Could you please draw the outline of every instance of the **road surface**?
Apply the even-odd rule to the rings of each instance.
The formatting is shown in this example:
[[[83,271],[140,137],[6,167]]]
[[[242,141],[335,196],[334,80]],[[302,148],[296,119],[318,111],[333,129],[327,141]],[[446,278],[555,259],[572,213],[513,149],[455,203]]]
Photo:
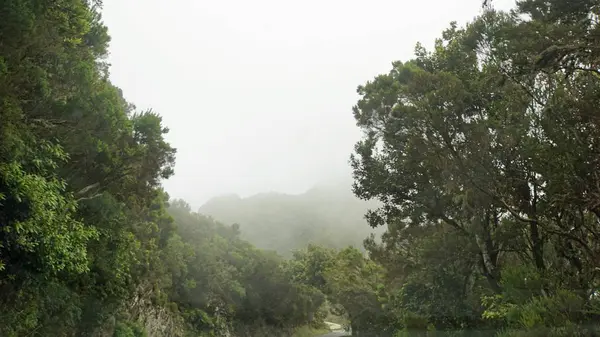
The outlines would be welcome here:
[[[319,336],[322,337],[341,337],[350,336],[346,332],[342,330],[343,331],[333,331],[327,334]]]
[[[328,326],[331,331],[330,333],[320,336],[318,337],[338,337],[349,336],[349,332],[344,331],[341,325],[339,324],[334,323],[330,322],[325,322]]]

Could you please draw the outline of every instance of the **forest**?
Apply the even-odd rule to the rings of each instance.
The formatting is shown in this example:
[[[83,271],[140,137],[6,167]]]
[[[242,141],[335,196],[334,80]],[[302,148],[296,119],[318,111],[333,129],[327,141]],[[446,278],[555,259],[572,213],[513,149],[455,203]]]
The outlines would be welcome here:
[[[350,157],[354,180],[353,194],[376,205],[365,213],[366,225],[384,231],[382,237],[368,236],[360,247],[312,241],[320,234],[316,231],[287,256],[257,247],[243,237],[239,224],[194,212],[186,201],[170,198],[160,183],[174,174],[176,150],[164,139],[169,130],[157,112],[137,109],[109,79],[108,49],[110,37],[101,17],[101,0],[0,0],[0,336],[77,336],[112,337],[171,336],[315,336],[326,333],[324,320],[339,319],[353,336],[393,337],[458,336],[538,337],[599,336],[600,304],[600,118],[600,0],[519,0],[510,12],[495,10],[493,2],[483,1],[481,14],[462,27],[452,22],[429,50],[417,44],[413,59],[393,62],[389,71],[358,86],[359,100],[351,111],[363,136]]]

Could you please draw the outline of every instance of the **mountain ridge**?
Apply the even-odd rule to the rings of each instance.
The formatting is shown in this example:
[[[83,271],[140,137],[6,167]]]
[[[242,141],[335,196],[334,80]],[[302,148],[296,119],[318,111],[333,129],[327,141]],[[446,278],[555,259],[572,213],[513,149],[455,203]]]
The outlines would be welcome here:
[[[318,244],[334,248],[340,248],[351,245],[362,249],[362,241],[372,233],[379,234],[384,230],[370,228],[364,218],[366,211],[378,206],[377,202],[360,200],[352,193],[350,184],[332,183],[334,184],[318,184],[303,193],[297,194],[290,194],[278,192],[262,192],[246,197],[231,193],[211,198],[199,208],[199,212],[227,224],[238,223],[243,237],[260,248],[274,250],[283,255],[290,255],[292,250],[302,248],[311,243]]]

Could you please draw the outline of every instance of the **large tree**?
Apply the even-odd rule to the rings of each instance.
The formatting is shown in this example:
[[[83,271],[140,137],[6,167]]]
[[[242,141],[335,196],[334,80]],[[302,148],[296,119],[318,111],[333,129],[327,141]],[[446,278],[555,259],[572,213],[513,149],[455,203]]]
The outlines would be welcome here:
[[[392,70],[359,87],[360,100],[354,108],[355,118],[364,135],[352,157],[356,194],[364,199],[379,199],[384,205],[367,215],[372,226],[387,225],[391,230],[381,247],[372,244],[372,250],[382,256],[388,254],[402,259],[402,265],[410,266],[409,257],[397,251],[410,243],[410,228],[440,228],[422,232],[420,236],[444,235],[454,237],[453,242],[463,242],[458,248],[466,262],[475,258],[474,270],[487,279],[489,290],[497,294],[506,294],[509,270],[523,265],[540,281],[532,296],[547,296],[565,289],[575,292],[586,303],[598,285],[598,208],[599,135],[597,107],[600,100],[596,40],[598,1],[556,1],[520,1],[515,11],[504,13],[488,8],[481,16],[462,29],[452,24],[437,41],[432,52],[417,45],[415,58],[405,62],[394,62]]]

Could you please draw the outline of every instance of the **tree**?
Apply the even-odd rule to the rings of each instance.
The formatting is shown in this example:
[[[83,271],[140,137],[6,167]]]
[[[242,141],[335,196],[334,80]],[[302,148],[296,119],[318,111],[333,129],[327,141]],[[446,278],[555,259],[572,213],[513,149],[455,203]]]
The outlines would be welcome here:
[[[380,322],[385,321],[382,308],[378,296],[378,291],[383,280],[383,269],[379,265],[368,259],[356,248],[349,247],[340,251],[335,258],[333,265],[325,271],[328,288],[329,301],[342,307],[350,320],[353,336],[376,331],[385,325]]]
[[[360,99],[354,109],[354,115],[365,136],[357,145],[351,160],[355,179],[354,193],[365,199],[378,199],[384,206],[367,214],[371,226],[387,225],[389,233],[382,246],[371,244],[372,254],[400,262],[396,276],[401,286],[423,285],[423,279],[440,271],[432,268],[428,255],[419,255],[418,245],[427,242],[455,242],[443,248],[445,254],[459,253],[460,269],[450,272],[454,261],[443,261],[444,271],[437,279],[457,275],[469,275],[469,268],[476,271],[487,280],[487,290],[506,300],[507,306],[541,305],[541,298],[564,299],[564,291],[575,293],[587,311],[581,306],[572,306],[571,322],[592,319],[590,295],[597,289],[597,275],[591,271],[597,268],[598,247],[595,238],[598,231],[597,192],[598,150],[596,145],[598,84],[592,35],[596,28],[598,1],[519,1],[515,11],[504,13],[490,9],[462,29],[453,24],[444,32],[431,52],[417,45],[415,59],[405,62],[394,62],[391,71],[358,88]],[[516,303],[508,294],[517,284],[508,276],[514,268],[528,271],[520,274],[541,281],[529,284],[528,304]],[[415,310],[431,312],[417,300]],[[564,321],[544,318],[545,325]],[[412,289],[409,294],[414,297],[420,290]]]
[[[31,1],[10,0],[0,3],[0,125],[0,245],[0,313],[4,319],[0,334],[10,336],[24,333],[58,335],[93,332],[110,315],[121,308],[143,278],[151,276],[161,239],[163,245],[169,234],[169,223],[161,206],[159,180],[171,175],[175,151],[163,139],[166,130],[157,114],[135,112],[134,107],[123,99],[121,91],[108,81],[105,60],[109,38],[96,6],[86,1]],[[134,268],[141,261],[147,268]]]

